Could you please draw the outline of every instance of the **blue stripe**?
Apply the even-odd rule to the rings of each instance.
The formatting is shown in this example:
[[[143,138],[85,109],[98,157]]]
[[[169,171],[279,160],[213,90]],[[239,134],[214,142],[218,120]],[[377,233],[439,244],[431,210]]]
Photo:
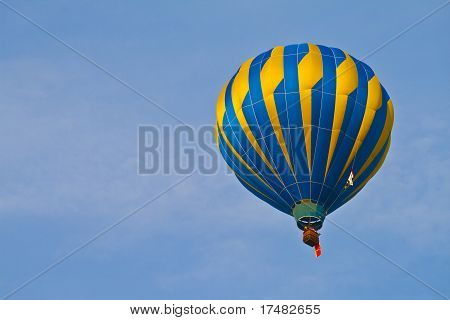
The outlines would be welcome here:
[[[333,52],[328,48],[322,46],[318,46],[322,54],[323,70],[323,88],[320,115],[319,127],[313,162],[312,175],[312,181],[322,183],[324,179],[325,170],[327,161],[333,123],[335,99],[336,77],[336,71],[335,60],[333,56]],[[313,184],[311,190],[312,191],[311,198],[316,201],[318,200],[322,189],[322,185]]]
[[[387,105],[388,97],[385,93],[384,87],[382,89],[382,103],[381,107],[377,111],[371,126],[355,158],[354,165],[353,167],[355,175],[358,174],[360,169],[368,158],[374,149],[379,140],[385,124],[387,115]]]
[[[282,200],[279,195],[271,190],[266,186],[244,166],[241,163],[234,155],[225,142],[219,134],[219,149],[221,153],[225,159],[228,165],[243,179],[249,184],[253,186],[256,189],[272,198],[277,205],[283,207],[287,207],[286,201],[287,199]]]
[[[246,189],[259,198],[272,206],[280,211],[292,216],[292,212],[291,214],[292,209],[288,206],[284,204],[282,204],[278,202],[271,201],[271,200],[263,196],[254,190],[244,183],[240,177],[236,176],[236,177]]]
[[[342,140],[340,145],[336,147],[335,152],[336,155],[334,161],[331,163],[328,174],[326,178],[325,184],[331,187],[334,187],[335,190],[339,190],[343,187],[342,183],[339,184],[338,180],[341,173],[354,145],[358,133],[360,128],[365,111],[365,107],[367,98],[367,94],[368,80],[364,68],[357,62],[358,82],[358,88],[356,92],[356,102],[349,117],[348,123],[345,123],[341,130],[346,133],[342,136]],[[351,165],[349,167],[342,177],[341,183],[343,179],[345,183],[351,170]]]
[[[224,132],[233,147],[241,156],[244,160],[255,172],[259,172],[264,179],[279,193],[284,187],[280,182],[273,174],[264,162],[248,140],[243,129],[240,125],[235,113],[232,101],[231,94],[232,83],[234,82],[234,76],[226,89],[225,96],[226,115],[224,118]],[[244,100],[244,105],[251,104],[247,93],[247,96]],[[245,108],[251,108],[250,106]]]
[[[362,188],[357,192],[350,198],[345,201],[346,197],[356,188],[361,185],[366,178],[373,172],[381,160],[384,153],[388,145],[389,139],[388,139],[383,147],[377,155],[374,160],[359,178],[355,182],[354,186],[349,188],[341,193],[341,194],[334,204],[330,200],[325,204],[330,207],[328,210],[328,214],[329,214],[350,200],[360,192],[363,188]]]
[[[298,188],[295,184],[295,180],[293,176],[290,172],[289,167],[285,159],[274,132],[268,115],[266,106],[263,99],[260,77],[261,73],[258,67],[253,65],[255,63],[256,57],[250,66],[249,79],[249,87],[251,99],[253,103],[252,110],[250,108],[246,108],[244,114],[255,137],[259,140],[263,141],[265,143],[261,143],[261,148],[279,175],[286,187],[288,192],[293,198],[291,201],[295,202],[301,199]],[[277,104],[278,111],[280,107]]]

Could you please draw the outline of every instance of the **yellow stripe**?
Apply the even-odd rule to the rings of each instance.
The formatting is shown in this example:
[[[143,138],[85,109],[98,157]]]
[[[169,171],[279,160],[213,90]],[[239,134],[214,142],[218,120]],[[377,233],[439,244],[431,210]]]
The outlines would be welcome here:
[[[225,112],[225,95],[226,89],[228,85],[229,81],[223,86],[223,87],[221,91],[217,100],[216,107],[216,117],[218,125],[218,126],[223,127],[223,120]]]
[[[219,128],[219,133],[221,138],[222,137],[228,147],[232,152],[235,157],[240,161],[240,163],[244,165],[247,169],[248,170],[265,185],[270,189],[275,192],[272,187],[265,182],[253,169],[249,166],[241,156],[234,148],[226,136],[223,132],[221,128]]]
[[[241,66],[233,81],[231,92],[232,101],[234,108],[235,112],[242,109],[243,103],[246,96],[249,90],[249,71],[252,60],[253,62],[253,57],[244,62]]]
[[[216,125],[214,127],[214,138],[216,142],[217,147],[219,147],[219,136],[218,129],[218,125],[216,122]]]
[[[344,202],[348,200],[352,197],[367,184],[368,181],[375,175],[382,165],[383,164],[389,150],[391,141],[390,135],[389,137],[388,144],[379,162],[369,176],[351,193],[345,198]]]
[[[367,99],[364,116],[359,131],[352,149],[350,154],[344,167],[339,177],[339,179],[341,178],[348,167],[353,160],[355,156],[366,136],[370,128],[374,118],[376,111],[381,107],[382,101],[382,93],[381,86],[376,76],[373,76],[368,83],[368,88]],[[355,108],[362,107],[357,105],[356,105]]]
[[[385,123],[381,134],[375,147],[353,180],[357,180],[367,167],[369,166],[385,144],[388,138],[390,140],[390,135],[393,124],[394,118],[394,114],[392,102],[391,100],[388,100],[387,105],[387,113]]]
[[[247,138],[250,143],[272,173],[274,174],[281,183],[283,183],[277,172],[275,170],[270,163],[252,132],[249,126],[242,109],[242,104],[249,90],[249,69],[253,58],[246,61],[241,67],[234,79],[231,92],[233,105],[235,113],[239,123]]]
[[[278,142],[291,171],[293,172],[293,169],[290,157],[287,150],[279,119],[274,96],[274,92],[277,87],[282,81],[284,77],[284,70],[283,61],[284,47],[278,46],[273,49],[270,57],[265,63],[260,75],[263,97],[271,124]]]
[[[333,124],[328,155],[325,176],[326,176],[332,159],[333,157],[336,145],[339,135],[346,110],[348,95],[352,93],[357,87],[358,83],[358,75],[355,63],[351,57],[346,53],[344,53],[346,58],[338,67],[336,73],[336,92]]]
[[[298,65],[299,85],[299,89],[304,132],[309,171],[311,175],[311,125],[312,103],[312,89],[323,76],[322,56],[318,47],[312,44],[308,43],[309,51],[303,58]]]

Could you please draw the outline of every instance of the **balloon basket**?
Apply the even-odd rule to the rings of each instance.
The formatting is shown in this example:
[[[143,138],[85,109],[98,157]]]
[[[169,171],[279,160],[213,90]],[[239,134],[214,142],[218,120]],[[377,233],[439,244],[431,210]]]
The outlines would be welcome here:
[[[314,247],[319,244],[319,233],[315,230],[313,228],[305,227],[303,234],[303,242],[309,246],[312,247]]]

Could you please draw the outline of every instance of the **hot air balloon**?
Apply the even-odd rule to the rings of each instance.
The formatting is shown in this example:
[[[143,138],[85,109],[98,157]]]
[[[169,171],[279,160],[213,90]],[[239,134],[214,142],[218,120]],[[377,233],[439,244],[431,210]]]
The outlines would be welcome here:
[[[219,93],[216,111],[216,132],[218,148],[229,167],[243,186],[259,198],[280,211],[294,217],[298,227],[303,231],[303,241],[316,249],[316,255],[320,255],[319,231],[328,215],[357,195],[383,164],[389,149],[394,116],[392,103],[386,91],[370,67],[340,49],[307,43],[295,45],[278,46],[244,62]]]

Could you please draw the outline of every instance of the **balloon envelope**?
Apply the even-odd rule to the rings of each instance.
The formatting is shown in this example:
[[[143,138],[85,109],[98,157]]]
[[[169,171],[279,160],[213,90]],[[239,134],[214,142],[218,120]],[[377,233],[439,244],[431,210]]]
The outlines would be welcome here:
[[[388,152],[394,117],[392,103],[387,93],[370,67],[341,50],[309,43],[276,47],[244,62],[239,69],[223,88],[218,98],[216,114],[217,143],[223,157],[242,185],[258,197],[279,210],[295,217],[300,228],[309,223],[319,230],[326,216],[347,202],[359,192],[380,168]]]

